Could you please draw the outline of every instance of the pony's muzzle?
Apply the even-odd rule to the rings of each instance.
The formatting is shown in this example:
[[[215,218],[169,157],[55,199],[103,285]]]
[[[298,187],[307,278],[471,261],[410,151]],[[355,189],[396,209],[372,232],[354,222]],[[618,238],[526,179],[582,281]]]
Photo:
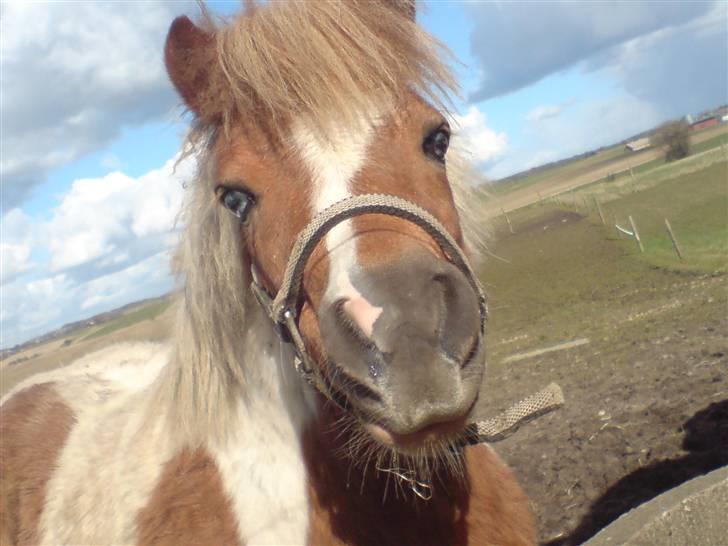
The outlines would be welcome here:
[[[398,263],[362,269],[352,273],[351,279],[357,291],[356,296],[338,298],[319,310],[323,344],[329,364],[330,380],[360,413],[372,417],[394,437],[412,434],[425,429],[438,430],[462,419],[471,409],[479,391],[484,368],[480,312],[477,295],[463,272],[449,262],[423,249],[412,251]]]

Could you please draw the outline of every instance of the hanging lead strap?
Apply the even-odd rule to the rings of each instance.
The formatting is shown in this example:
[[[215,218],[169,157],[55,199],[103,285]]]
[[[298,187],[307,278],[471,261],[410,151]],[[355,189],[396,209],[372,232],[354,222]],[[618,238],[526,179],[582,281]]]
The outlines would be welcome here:
[[[513,405],[498,415],[489,419],[475,422],[467,426],[467,431],[470,442],[474,444],[486,442],[490,443],[500,441],[515,433],[521,426],[536,418],[551,412],[563,406],[564,400],[561,388],[555,383],[551,383],[545,388]]]

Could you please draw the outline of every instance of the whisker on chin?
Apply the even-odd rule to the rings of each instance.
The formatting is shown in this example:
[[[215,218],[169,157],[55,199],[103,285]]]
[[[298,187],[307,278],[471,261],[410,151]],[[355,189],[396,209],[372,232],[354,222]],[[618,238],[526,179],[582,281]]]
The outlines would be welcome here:
[[[364,429],[362,421],[346,412],[329,427],[337,440],[346,439],[335,448],[334,455],[348,460],[347,477],[347,485],[351,482],[353,473],[358,472],[360,476],[359,494],[363,494],[367,479],[370,473],[385,480],[382,497],[384,503],[391,492],[397,499],[411,497],[415,500],[418,493],[414,492],[417,483],[425,484],[428,488],[435,482],[444,485],[454,479],[461,483],[465,483],[465,471],[463,445],[459,436],[425,444],[417,448],[413,454],[405,454],[378,442]],[[374,471],[371,466],[373,462]]]

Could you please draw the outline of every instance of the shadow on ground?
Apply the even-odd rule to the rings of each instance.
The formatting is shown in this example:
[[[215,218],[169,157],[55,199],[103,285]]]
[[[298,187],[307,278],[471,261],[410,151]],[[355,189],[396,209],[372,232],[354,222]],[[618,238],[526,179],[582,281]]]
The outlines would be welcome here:
[[[591,507],[589,512],[571,535],[548,542],[543,546],[571,546],[583,543],[623,514],[662,493],[677,486],[686,481],[728,464],[728,400],[710,404],[683,424],[685,435],[682,446],[689,453],[682,457],[655,462],[624,477],[609,488]]]

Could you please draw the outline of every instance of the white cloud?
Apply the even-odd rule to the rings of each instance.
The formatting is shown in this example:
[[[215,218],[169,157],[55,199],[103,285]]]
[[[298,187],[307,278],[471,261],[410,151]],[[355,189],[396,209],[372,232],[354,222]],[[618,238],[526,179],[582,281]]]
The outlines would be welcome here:
[[[118,307],[129,302],[164,294],[172,288],[173,282],[169,269],[169,251],[163,251],[129,267],[87,282],[79,283],[62,273],[27,282],[18,279],[2,287],[2,311],[0,315],[0,346],[5,347],[11,346],[59,327],[66,323],[80,320],[79,307],[83,312],[83,316],[89,316]]]
[[[167,29],[176,14],[196,12],[192,2],[3,2],[0,20],[0,62],[3,68],[1,117],[4,132],[0,170],[3,181],[3,211],[15,207],[31,194],[33,188],[44,181],[49,170],[64,165],[111,142],[125,125],[136,125],[167,115],[171,117],[178,100],[166,76],[162,60],[163,45]]]
[[[484,77],[479,88],[471,97],[474,102],[512,92],[536,82],[548,75],[600,55],[611,57],[619,45],[664,29],[686,25],[712,12],[713,18],[725,26],[725,2],[679,2],[644,0],[625,2],[597,2],[581,3],[564,0],[529,4],[528,9],[516,2],[482,2],[466,4],[466,8],[474,21],[474,28],[471,37],[471,52],[480,62]],[[716,12],[716,6],[723,4],[722,13]],[[725,40],[717,47],[725,51]]]
[[[553,96],[562,96],[565,91],[575,100],[556,99],[555,103],[541,105],[524,114],[525,125],[513,132],[507,151],[488,165],[487,175],[498,178],[550,161],[561,159],[618,141],[650,128],[668,119],[699,112],[725,102],[728,95],[728,4],[720,1],[692,2],[657,2],[651,1],[574,3],[567,0],[532,4],[527,11],[516,3],[493,2],[468,4],[465,9],[473,16],[474,27],[471,37],[471,51],[483,76],[480,86],[470,98],[477,101],[513,93],[549,76],[561,74],[553,80],[578,82],[576,89],[568,87],[553,89]]]
[[[10,211],[0,219],[0,284],[5,284],[13,280],[19,275],[32,269],[31,253],[35,237],[36,230],[33,220],[17,208]]]
[[[117,171],[99,178],[76,180],[46,222],[39,222],[16,208],[6,214],[0,223],[2,230],[2,313],[0,317],[0,346],[8,346],[79,319],[79,309],[87,316],[139,299],[162,294],[174,285],[169,269],[170,249],[177,244],[180,226],[175,224],[184,194],[183,185],[194,177],[197,160],[191,156],[181,161],[175,170],[175,157],[161,166],[135,179]],[[41,263],[31,263],[31,252],[36,250],[49,257]]]
[[[2,300],[3,314],[0,321],[0,344],[4,347],[11,345],[21,340],[43,332],[47,329],[47,325],[56,323],[62,315],[64,309],[68,309],[69,305],[73,305],[74,288],[65,275],[60,274],[28,282],[19,279],[2,286]]]
[[[30,261],[31,247],[27,245],[0,243],[0,284],[4,284],[21,274],[31,269],[32,265]]]
[[[525,116],[526,121],[536,122],[558,116],[562,111],[562,107],[558,105],[543,105],[535,108],[529,111]]]
[[[131,297],[133,293],[139,292],[132,287],[145,287],[148,293],[150,287],[161,286],[165,287],[170,285],[171,281],[169,265],[170,255],[168,251],[163,251],[116,273],[97,278],[87,283],[84,287],[81,304],[81,309],[85,311],[101,306],[114,307],[146,296]],[[151,290],[151,294],[155,294],[157,290]]]
[[[628,94],[624,94],[616,97],[579,102],[564,110],[559,116],[541,119],[537,125],[528,125],[519,144],[508,150],[486,173],[491,177],[497,179],[550,162],[566,158],[586,151],[615,143],[629,135],[654,126],[662,120],[660,113],[653,104]]]
[[[454,140],[459,147],[467,151],[476,163],[485,163],[491,161],[505,153],[508,146],[508,139],[505,133],[499,133],[487,126],[485,115],[475,106],[470,106],[464,115],[454,115]]]
[[[705,109],[724,103],[728,100],[728,20],[728,2],[719,2],[709,11],[703,15],[680,25],[671,26],[624,43],[609,54],[597,56],[591,60],[590,69],[601,70],[618,82],[628,93],[641,100],[653,103],[660,111],[663,118],[673,118],[689,113],[697,113]]]
[[[186,158],[174,169],[175,159],[171,159],[162,167],[135,179],[120,172],[113,172],[101,178],[77,180],[56,208],[46,229],[50,254],[50,266],[52,271],[60,271],[81,266],[94,267],[101,271],[129,266],[134,261],[155,253],[166,246],[165,235],[173,230],[176,216],[181,206],[184,182],[192,177],[195,164],[194,158]]]

